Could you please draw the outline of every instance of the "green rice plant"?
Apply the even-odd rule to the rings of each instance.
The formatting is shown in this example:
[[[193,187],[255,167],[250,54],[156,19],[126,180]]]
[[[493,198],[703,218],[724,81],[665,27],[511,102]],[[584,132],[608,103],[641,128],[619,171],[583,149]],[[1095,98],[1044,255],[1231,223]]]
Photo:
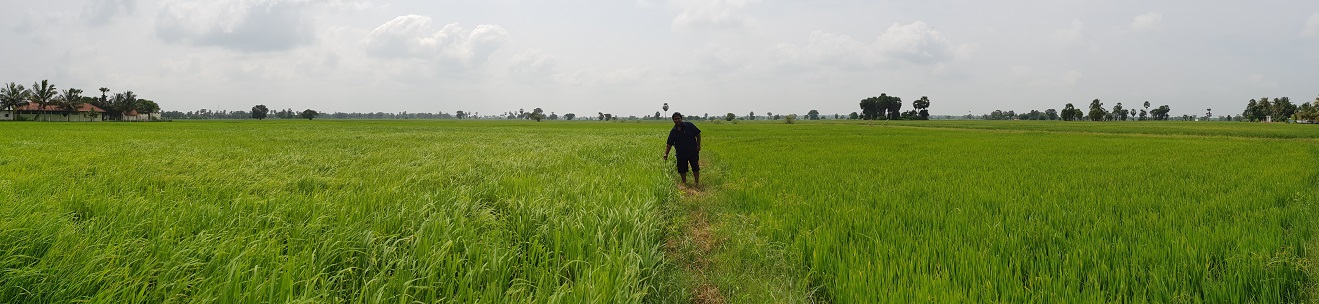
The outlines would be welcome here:
[[[400,302],[586,302],[633,303],[676,296],[682,287],[656,283],[673,275],[661,249],[665,219],[658,206],[676,196],[652,151],[634,148],[657,142],[649,130],[588,124],[564,124],[544,129],[521,123],[385,122],[381,121],[269,121],[261,122],[185,122],[161,124],[15,124],[16,131],[1,134],[0,195],[0,302],[102,302],[125,303],[197,302],[342,302],[365,303]]]
[[[1222,137],[1211,128],[1193,131],[1213,136],[1149,136],[1142,130],[1181,127],[1168,124],[1138,124],[1114,134],[1037,130],[1034,124],[976,125],[976,129],[1004,129],[1010,132],[949,129],[945,124],[933,129],[915,123],[887,125],[849,124],[748,125],[711,127],[706,158],[729,168],[716,194],[726,214],[737,214],[722,225],[733,231],[755,229],[755,234],[731,239],[721,259],[725,269],[773,269],[780,260],[793,270],[765,281],[791,282],[800,277],[816,283],[814,300],[845,303],[920,302],[1306,302],[1315,280],[1311,257],[1319,215],[1315,196],[1319,149],[1313,141]],[[723,290],[733,290],[731,298],[753,303],[773,300],[735,291],[753,289],[758,283],[727,278]],[[1275,127],[1247,125],[1233,134],[1274,137]],[[774,255],[761,248],[784,248]]]
[[[731,302],[1305,302],[1313,300],[1319,179],[1319,148],[1310,129],[1280,124],[1184,123],[942,122],[828,122],[704,124],[705,195],[683,198],[675,188],[672,164],[658,160],[666,123],[300,120],[179,122],[158,124],[13,123],[0,137],[0,257],[0,302],[192,303],[197,302],[473,302],[592,303],[683,302],[691,300],[693,270],[672,255],[665,243],[682,237],[685,211],[703,208],[720,243],[707,255],[709,278]]]

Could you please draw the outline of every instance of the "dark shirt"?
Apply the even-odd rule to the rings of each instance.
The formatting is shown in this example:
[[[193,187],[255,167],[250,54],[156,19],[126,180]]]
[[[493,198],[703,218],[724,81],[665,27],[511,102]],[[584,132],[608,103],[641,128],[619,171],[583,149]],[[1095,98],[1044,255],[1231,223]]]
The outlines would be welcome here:
[[[668,145],[676,146],[678,155],[696,155],[698,151],[696,137],[702,132],[692,122],[681,122],[681,130],[678,125],[671,129],[667,141]]]

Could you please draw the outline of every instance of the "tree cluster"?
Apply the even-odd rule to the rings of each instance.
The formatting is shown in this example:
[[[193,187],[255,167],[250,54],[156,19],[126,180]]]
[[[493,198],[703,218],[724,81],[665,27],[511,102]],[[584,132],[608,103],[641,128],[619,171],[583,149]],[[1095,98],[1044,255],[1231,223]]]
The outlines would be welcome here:
[[[1289,97],[1273,98],[1271,102],[1268,97],[1264,97],[1257,100],[1251,98],[1242,114],[1242,118],[1247,121],[1257,122],[1272,121],[1285,121],[1289,119],[1301,120],[1300,115],[1295,115],[1299,112],[1300,108],[1291,102]],[[1315,107],[1312,104],[1310,108]],[[1319,97],[1315,100],[1319,101]],[[1306,119],[1312,121],[1314,119]]]
[[[1164,105],[1152,110],[1148,110],[1151,105],[1148,101],[1144,102],[1144,109],[1126,109],[1122,103],[1118,103],[1110,109],[1105,109],[1103,104],[1100,99],[1094,99],[1089,106],[1089,112],[1083,116],[1082,110],[1075,108],[1072,103],[1068,103],[1062,112],[1062,116],[1063,120],[1071,121],[1087,119],[1093,121],[1115,121],[1138,120],[1147,120],[1147,114],[1153,120],[1168,120],[1171,109],[1168,105]]]
[[[1295,121],[1300,122],[1315,123],[1319,123],[1319,97],[1317,97],[1313,103],[1309,102],[1303,103],[1297,110],[1295,114]]]
[[[1149,112],[1153,120],[1165,121],[1168,120],[1170,115],[1168,113],[1171,111],[1169,105],[1163,105],[1153,110],[1150,110]]]
[[[125,113],[132,113],[151,114],[160,112],[160,107],[156,102],[140,98],[131,91],[109,95],[109,89],[103,87],[98,90],[102,93],[100,98],[83,96],[84,91],[80,89],[70,88],[61,91],[57,89],[55,85],[46,80],[33,83],[30,88],[11,82],[0,88],[0,110],[14,110],[34,103],[40,110],[36,115],[38,119],[51,105],[66,111],[76,111],[86,104],[91,104],[107,112],[102,120],[122,120]],[[95,111],[90,115],[98,115]]]
[[[905,112],[901,112],[902,104],[901,98],[881,93],[881,95],[876,97],[871,97],[861,100],[860,105],[861,110],[860,119],[871,120],[881,119],[894,120],[902,119],[913,120],[929,120],[929,115],[928,108],[930,105],[929,97],[923,96],[913,102],[913,110]]]
[[[882,92],[881,95],[876,97],[871,97],[863,99],[860,104],[862,119],[866,120],[889,119],[899,119],[902,105],[900,97],[890,96]]]

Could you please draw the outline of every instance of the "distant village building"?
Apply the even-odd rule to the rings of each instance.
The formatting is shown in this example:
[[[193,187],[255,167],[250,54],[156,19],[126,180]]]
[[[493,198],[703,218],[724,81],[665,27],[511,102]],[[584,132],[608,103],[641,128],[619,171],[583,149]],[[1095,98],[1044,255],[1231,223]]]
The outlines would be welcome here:
[[[33,102],[9,111],[0,111],[0,120],[52,121],[67,121],[96,122],[101,121],[106,111],[100,108],[90,104],[82,104],[78,108],[71,111],[58,105],[48,105],[43,108]]]
[[[122,121],[154,121],[161,120],[160,113],[139,113],[138,111],[134,110],[123,114],[123,118]]]

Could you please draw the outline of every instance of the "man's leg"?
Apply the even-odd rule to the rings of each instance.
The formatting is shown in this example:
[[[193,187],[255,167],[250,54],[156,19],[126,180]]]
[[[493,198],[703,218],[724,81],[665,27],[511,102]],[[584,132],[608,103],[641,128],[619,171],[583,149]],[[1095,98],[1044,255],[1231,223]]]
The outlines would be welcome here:
[[[700,173],[699,156],[694,154],[689,160],[692,173],[693,173],[695,184],[698,185],[700,184],[699,171]]]
[[[687,182],[686,177],[686,173],[688,170],[688,164],[687,160],[682,154],[678,155],[676,163],[678,172],[681,178],[681,183],[686,184]]]

